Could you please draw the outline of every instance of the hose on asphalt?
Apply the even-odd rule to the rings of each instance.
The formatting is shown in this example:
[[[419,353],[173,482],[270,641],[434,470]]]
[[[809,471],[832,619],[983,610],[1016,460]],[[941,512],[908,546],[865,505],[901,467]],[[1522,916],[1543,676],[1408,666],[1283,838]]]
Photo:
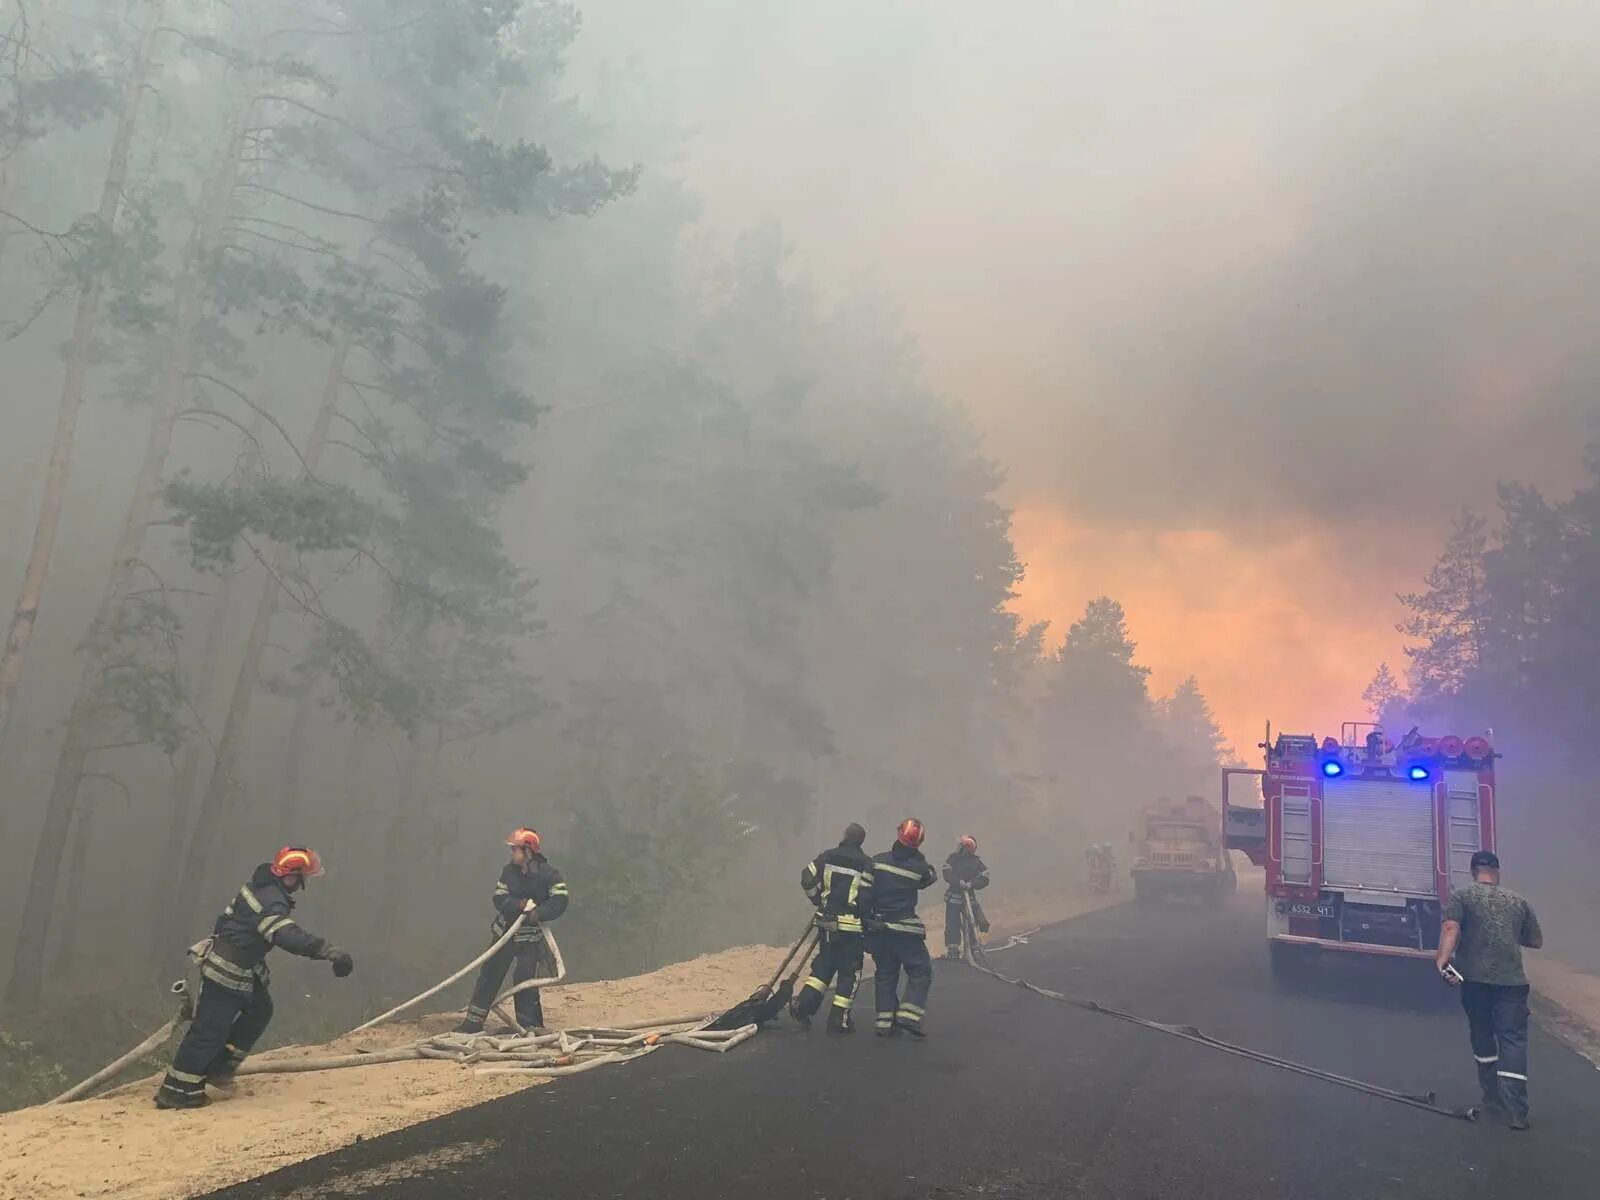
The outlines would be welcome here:
[[[1000,981],[1081,1010],[1100,1014],[1271,1067],[1326,1082],[1441,1116],[1475,1122],[1480,1114],[1476,1107],[1451,1108],[1439,1104],[1433,1092],[1412,1094],[1359,1080],[1213,1037],[1194,1026],[1158,1022],[1087,999],[1067,995],[997,971],[987,964],[985,951],[977,943],[969,896],[963,895],[963,924],[966,937],[965,961],[975,969]]]

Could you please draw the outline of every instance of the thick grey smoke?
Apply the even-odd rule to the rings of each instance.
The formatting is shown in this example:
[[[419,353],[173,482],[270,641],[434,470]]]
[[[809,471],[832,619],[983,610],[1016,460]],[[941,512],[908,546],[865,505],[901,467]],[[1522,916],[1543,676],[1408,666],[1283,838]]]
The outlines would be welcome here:
[[[1600,367],[1591,332],[1600,271],[1592,252],[1600,155],[1589,133],[1600,124],[1600,10],[1577,4],[1275,4],[1266,0],[1188,5],[897,3],[621,3],[591,8],[583,51],[592,65],[637,56],[678,102],[670,116],[686,129],[685,168],[714,214],[780,217],[809,258],[841,278],[868,269],[905,304],[937,379],[970,401],[1017,497],[1099,524],[1236,527],[1278,517],[1288,529],[1346,521],[1363,531],[1417,522],[1432,529],[1463,500],[1483,501],[1495,476],[1563,481],[1573,473]]]

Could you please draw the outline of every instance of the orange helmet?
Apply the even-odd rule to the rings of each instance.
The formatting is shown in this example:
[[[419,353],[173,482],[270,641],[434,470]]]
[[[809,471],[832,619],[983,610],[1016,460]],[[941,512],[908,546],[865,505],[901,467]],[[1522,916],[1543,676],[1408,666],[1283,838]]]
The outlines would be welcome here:
[[[527,827],[521,827],[513,831],[506,841],[506,845],[514,847],[520,847],[530,854],[538,854],[541,846],[541,838],[537,831]]]
[[[908,818],[900,823],[897,830],[897,843],[916,850],[923,843],[925,832],[923,824],[918,818]]]
[[[975,838],[971,835],[962,835],[959,839],[959,847],[973,853],[977,852],[977,843]]]
[[[279,850],[274,857],[270,866],[272,874],[280,878],[290,874],[298,874],[306,878],[321,876],[324,871],[319,855],[313,850],[307,848],[287,846]]]

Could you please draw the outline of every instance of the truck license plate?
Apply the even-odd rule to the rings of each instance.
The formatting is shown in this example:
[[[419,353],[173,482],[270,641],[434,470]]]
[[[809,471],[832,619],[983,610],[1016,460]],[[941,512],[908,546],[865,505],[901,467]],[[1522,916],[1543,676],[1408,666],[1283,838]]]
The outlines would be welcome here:
[[[1297,917],[1306,917],[1322,919],[1332,919],[1337,915],[1335,903],[1319,901],[1317,902],[1291,902],[1288,908],[1289,915]]]

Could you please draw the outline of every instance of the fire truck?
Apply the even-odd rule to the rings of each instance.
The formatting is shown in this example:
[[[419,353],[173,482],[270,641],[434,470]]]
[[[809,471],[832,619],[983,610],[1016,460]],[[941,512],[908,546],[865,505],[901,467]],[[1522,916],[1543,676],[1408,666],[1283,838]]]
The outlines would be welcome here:
[[[1265,769],[1224,768],[1224,843],[1264,869],[1266,929],[1274,976],[1290,976],[1308,957],[1331,952],[1427,959],[1437,950],[1442,909],[1453,889],[1471,882],[1470,857],[1480,849],[1495,849],[1495,752],[1488,736],[1423,737],[1414,729],[1395,746],[1371,723],[1345,722],[1339,739],[1282,733],[1263,742]]]

